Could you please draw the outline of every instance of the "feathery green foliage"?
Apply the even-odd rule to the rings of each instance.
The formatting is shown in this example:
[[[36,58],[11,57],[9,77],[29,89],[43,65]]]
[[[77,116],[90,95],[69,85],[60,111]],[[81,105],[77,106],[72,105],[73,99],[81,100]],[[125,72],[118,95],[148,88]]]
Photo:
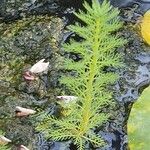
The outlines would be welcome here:
[[[91,7],[87,2],[83,3],[86,10],[86,13],[80,10],[79,13],[74,13],[81,21],[85,23],[85,27],[79,23],[69,26],[69,30],[72,31],[81,37],[80,43],[72,39],[69,43],[63,45],[64,50],[67,52],[72,52],[79,55],[83,58],[79,61],[75,61],[69,58],[65,58],[64,63],[64,69],[72,71],[74,75],[65,75],[61,77],[60,82],[67,87],[71,94],[78,97],[77,102],[67,106],[72,108],[69,114],[63,117],[59,118],[52,116],[46,116],[43,122],[38,125],[37,130],[43,131],[47,137],[57,141],[70,139],[77,145],[80,150],[84,149],[84,145],[87,141],[97,146],[101,146],[105,143],[99,136],[94,133],[94,129],[102,125],[108,118],[110,116],[102,111],[105,106],[110,103],[112,97],[112,93],[107,89],[107,85],[111,84],[117,79],[117,75],[115,73],[103,71],[106,67],[119,67],[122,65],[120,61],[121,56],[117,53],[115,49],[120,46],[124,44],[124,40],[120,39],[118,36],[113,34],[113,32],[120,28],[121,24],[117,16],[119,12],[117,9],[111,7],[109,3],[105,1],[100,5],[98,0],[93,0]]]

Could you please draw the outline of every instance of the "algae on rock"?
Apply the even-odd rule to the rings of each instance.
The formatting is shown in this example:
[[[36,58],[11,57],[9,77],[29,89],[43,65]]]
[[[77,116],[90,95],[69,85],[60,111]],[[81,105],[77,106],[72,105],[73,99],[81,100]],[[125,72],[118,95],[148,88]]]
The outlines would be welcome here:
[[[36,135],[34,132],[34,124],[32,124],[32,120],[36,122],[33,118],[27,117],[23,118],[19,118],[15,117],[15,107],[20,106],[34,109],[40,111],[44,109],[52,102],[54,98],[56,84],[58,81],[58,64],[56,61],[58,56],[59,46],[60,41],[62,36],[62,30],[64,25],[62,19],[57,17],[47,16],[31,16],[28,18],[24,18],[21,20],[17,20],[13,22],[5,23],[4,22],[0,24],[0,55],[1,59],[0,70],[1,68],[0,77],[0,89],[1,93],[0,98],[0,128],[4,130],[8,136],[12,139],[14,148],[15,150],[15,144],[23,144],[32,149],[35,145],[34,139]],[[23,80],[23,72],[27,70],[33,63],[43,58],[47,59],[51,63],[51,67],[48,72],[48,74],[40,75],[38,81],[35,81],[28,83]]]
[[[1,80],[9,81],[12,83],[18,83],[17,86],[20,82],[21,76],[24,69],[28,68],[30,63],[30,66],[33,62],[34,63],[42,58],[50,59],[51,66],[53,70],[58,68],[57,67],[56,58],[58,54],[57,53],[59,50],[59,42],[61,38],[62,28],[63,28],[63,24],[62,19],[49,16],[32,16],[28,18],[23,18],[22,20],[18,20],[12,23],[1,23],[0,26],[0,57],[2,58],[1,69]]]

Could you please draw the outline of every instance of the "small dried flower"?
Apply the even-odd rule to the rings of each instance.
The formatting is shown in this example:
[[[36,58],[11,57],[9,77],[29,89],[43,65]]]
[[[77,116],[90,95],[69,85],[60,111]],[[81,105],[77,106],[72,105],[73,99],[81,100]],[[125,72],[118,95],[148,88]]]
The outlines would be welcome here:
[[[26,146],[22,145],[20,145],[17,150],[29,150]]]
[[[44,62],[45,59],[43,59],[39,61],[30,68],[29,71],[32,73],[36,73],[34,74],[39,73],[46,71],[48,69],[49,63],[50,62]]]
[[[6,144],[10,142],[11,142],[11,140],[7,138],[2,135],[0,135],[0,144]]]
[[[37,112],[31,109],[24,108],[19,106],[16,106],[16,110],[15,113],[16,111],[16,116],[20,117],[23,116],[27,116],[35,113]]]
[[[66,103],[68,103],[76,100],[78,98],[75,96],[57,96],[57,99],[64,101]]]

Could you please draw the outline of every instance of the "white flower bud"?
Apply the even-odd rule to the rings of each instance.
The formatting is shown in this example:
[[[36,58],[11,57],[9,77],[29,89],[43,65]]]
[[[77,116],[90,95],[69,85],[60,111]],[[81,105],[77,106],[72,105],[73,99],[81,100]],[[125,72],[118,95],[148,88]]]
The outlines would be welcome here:
[[[39,61],[31,67],[29,71],[32,73],[36,73],[34,74],[39,73],[46,71],[48,69],[49,63],[50,62],[44,62],[45,59],[43,59]]]
[[[16,106],[16,116],[27,116],[35,113],[37,112],[31,109],[24,108],[19,106]]]
[[[68,103],[76,100],[78,98],[75,96],[57,96],[58,99],[64,101],[66,103]]]

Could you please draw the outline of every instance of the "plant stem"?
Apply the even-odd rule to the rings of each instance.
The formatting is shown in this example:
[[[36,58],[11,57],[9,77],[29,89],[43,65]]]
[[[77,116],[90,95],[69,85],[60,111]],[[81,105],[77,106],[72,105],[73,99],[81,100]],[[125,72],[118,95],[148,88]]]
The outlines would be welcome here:
[[[91,104],[93,99],[94,99],[93,95],[93,91],[94,87],[93,88],[94,78],[96,74],[97,68],[98,55],[99,45],[99,41],[100,25],[100,21],[98,20],[96,21],[95,30],[93,31],[94,35],[93,44],[91,48],[92,48],[93,55],[92,55],[91,59],[91,63],[89,65],[89,76],[87,82],[87,86],[86,86],[87,88],[85,92],[86,93],[85,96],[85,102],[83,108],[83,113],[82,117],[83,117],[82,121],[80,125],[80,134],[83,135],[85,134],[88,129],[89,120],[91,115]]]

